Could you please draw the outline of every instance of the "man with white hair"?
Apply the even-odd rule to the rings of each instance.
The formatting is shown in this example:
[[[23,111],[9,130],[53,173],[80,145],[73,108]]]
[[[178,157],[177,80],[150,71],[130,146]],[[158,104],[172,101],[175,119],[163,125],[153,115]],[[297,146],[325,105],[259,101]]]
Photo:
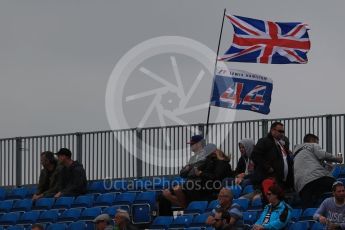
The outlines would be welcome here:
[[[95,224],[95,229],[98,230],[113,230],[113,226],[109,225],[109,223],[111,219],[109,215],[107,214],[101,214],[97,216],[93,221]]]
[[[114,218],[115,224],[115,230],[138,230],[135,226],[131,224],[130,217],[127,211],[122,209],[118,209]]]

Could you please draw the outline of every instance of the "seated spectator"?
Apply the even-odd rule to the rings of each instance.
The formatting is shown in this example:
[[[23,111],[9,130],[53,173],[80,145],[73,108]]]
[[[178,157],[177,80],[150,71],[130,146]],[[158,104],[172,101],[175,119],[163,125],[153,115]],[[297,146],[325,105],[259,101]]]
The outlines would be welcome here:
[[[217,206],[211,213],[209,217],[207,219],[205,224],[214,226],[215,222],[216,214],[217,210],[227,210],[229,214],[230,218],[227,222],[228,225],[233,226],[238,226],[244,223],[241,222],[242,217],[242,213],[240,205],[233,203],[233,196],[232,191],[226,188],[222,188],[219,193],[218,196],[218,200],[219,204]]]
[[[31,230],[44,230],[44,229],[43,225],[39,224],[34,224],[31,226]]]
[[[252,160],[251,155],[255,145],[254,141],[251,139],[244,139],[239,142],[239,148],[241,155],[241,156],[237,164],[237,166],[235,172],[236,177],[234,182],[244,188],[247,185],[252,183],[250,179],[252,172],[253,174],[254,168],[254,164]]]
[[[137,228],[133,225],[131,223],[129,215],[127,211],[126,210],[118,209],[114,219],[115,225],[115,229],[122,230],[137,230]]]
[[[284,191],[279,185],[275,184],[268,188],[267,196],[269,204],[266,205],[264,209],[259,218],[255,224],[252,229],[255,230],[273,230],[284,229],[287,225],[291,218],[291,210],[292,210],[290,206],[284,202]]]
[[[229,157],[225,155],[223,151],[219,149],[216,149],[216,154],[217,158],[216,163],[216,171],[215,173],[216,177],[215,179],[219,181],[220,184],[220,186],[223,179],[226,178],[233,176],[233,174],[230,163],[230,159]]]
[[[215,230],[229,230],[234,229],[232,225],[229,224],[231,218],[229,213],[227,210],[221,209],[217,209],[215,212],[214,216],[214,220],[212,224],[212,228],[213,226]]]
[[[321,162],[325,160],[329,162],[337,162],[342,163],[342,157],[336,157],[322,149],[320,145],[318,145],[318,137],[312,134],[307,134],[304,138],[304,143],[296,147],[294,151],[294,169],[295,185],[295,189],[299,194],[301,198],[303,208],[307,208],[313,206],[314,201],[316,201],[321,197],[323,193],[331,191],[332,185],[335,181],[331,174],[321,163]]]
[[[97,216],[93,221],[95,224],[95,230],[113,230],[114,228],[113,226],[108,223],[112,220],[108,214],[101,214]]]
[[[54,197],[57,198],[61,196],[76,196],[87,193],[87,183],[86,174],[82,164],[78,162],[71,159],[72,154],[70,150],[66,148],[61,148],[56,154],[60,163],[64,166],[61,172],[59,180],[59,192],[56,193]]]
[[[341,181],[337,181],[333,184],[332,188],[333,194],[334,197],[331,197],[324,200],[314,215],[314,219],[318,221],[322,224],[323,224],[327,225],[328,229],[341,229],[345,230],[345,190],[344,185]]]
[[[57,160],[54,156],[54,152],[46,151],[41,153],[40,158],[41,164],[43,168],[40,173],[37,193],[33,195],[32,200],[36,200],[45,196],[52,196],[57,192],[58,181],[57,176],[58,172],[57,165],[58,165]]]

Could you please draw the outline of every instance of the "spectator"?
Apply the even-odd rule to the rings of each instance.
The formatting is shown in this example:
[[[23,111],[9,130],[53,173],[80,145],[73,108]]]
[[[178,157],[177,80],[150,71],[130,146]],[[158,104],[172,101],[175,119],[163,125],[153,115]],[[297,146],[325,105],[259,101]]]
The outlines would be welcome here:
[[[128,212],[126,210],[118,209],[114,219],[115,223],[115,230],[137,230],[137,228],[133,225],[130,222],[130,218]]]
[[[332,189],[333,193],[333,197],[328,198],[323,201],[318,209],[315,213],[314,215],[314,219],[319,221],[319,222],[328,226],[327,230],[328,229],[334,230],[337,229],[345,229],[345,190],[344,185],[341,181],[337,181],[333,184]]]
[[[233,196],[232,191],[226,188],[222,188],[219,193],[218,196],[218,200],[219,204],[216,207],[211,213],[209,217],[208,218],[207,217],[206,224],[214,226],[217,217],[216,214],[217,210],[227,210],[229,214],[230,218],[227,222],[230,226],[238,226],[242,224],[240,220],[242,219],[242,213],[240,205],[233,203]]]
[[[31,230],[44,230],[44,229],[43,225],[39,224],[34,224],[31,226]]]
[[[283,201],[284,199],[284,191],[279,185],[275,184],[268,188],[267,196],[269,204],[266,205],[264,209],[259,218],[255,224],[252,229],[255,230],[273,230],[284,229],[287,225],[290,220],[291,216],[291,207]]]
[[[58,172],[57,165],[57,160],[54,156],[54,153],[47,151],[41,153],[40,158],[41,164],[43,168],[40,173],[37,193],[33,195],[32,200],[36,200],[45,196],[49,196],[53,195],[57,192],[57,187],[58,183],[57,176]]]
[[[217,209],[215,212],[214,216],[214,220],[212,224],[212,228],[213,226],[215,230],[229,230],[233,229],[233,226],[229,224],[231,218],[229,212],[226,211],[228,210],[221,209]]]
[[[219,149],[216,149],[216,154],[217,158],[216,163],[215,169],[216,167],[216,171],[215,173],[216,177],[215,179],[219,181],[219,184],[222,184],[221,183],[224,178],[231,177],[233,174],[230,163],[230,159],[229,157],[225,155],[223,151]]]
[[[321,197],[323,193],[331,191],[332,185],[335,180],[327,169],[320,163],[325,160],[331,162],[342,162],[342,157],[335,157],[323,150],[319,144],[318,146],[318,137],[312,134],[306,134],[303,140],[304,144],[297,146],[294,151],[294,165],[295,185],[295,189],[299,194],[301,198],[303,208],[312,207],[314,201],[316,201]]]
[[[244,187],[247,185],[252,183],[250,179],[251,176],[254,170],[254,163],[253,163],[251,155],[255,145],[254,141],[251,139],[244,139],[239,142],[239,148],[241,155],[236,167],[235,174],[236,174],[235,183]]]
[[[95,224],[95,229],[98,230],[112,230],[115,228],[111,225],[109,225],[109,223],[111,219],[109,215],[107,214],[101,214],[97,216],[93,221]]]
[[[180,171],[180,176],[184,178],[186,178],[189,176],[194,176],[195,174],[194,167],[204,160],[205,160],[205,154],[204,149],[205,145],[205,141],[203,137],[204,136],[198,135],[194,135],[196,136],[192,136],[191,139],[187,144],[191,144],[190,145],[191,150],[194,154],[189,160],[187,165],[183,167]]]
[[[272,178],[285,189],[289,189],[293,187],[293,161],[289,151],[286,147],[286,143],[284,133],[284,125],[279,122],[275,122],[271,124],[270,132],[266,137],[259,139],[252,153],[252,157],[254,164],[254,173],[252,179],[253,183],[257,185],[261,185],[264,180],[268,178]]]
[[[72,154],[70,150],[66,148],[61,148],[56,154],[60,163],[65,167],[62,170],[61,175],[59,179],[59,192],[54,195],[55,199],[63,195],[66,196],[77,196],[86,193],[87,189],[87,183],[86,174],[82,164],[78,162],[71,159]]]

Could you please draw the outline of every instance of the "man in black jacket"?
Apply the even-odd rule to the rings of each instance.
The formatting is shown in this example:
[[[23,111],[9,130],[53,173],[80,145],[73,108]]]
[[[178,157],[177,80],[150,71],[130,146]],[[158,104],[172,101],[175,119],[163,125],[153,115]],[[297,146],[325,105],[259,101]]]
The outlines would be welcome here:
[[[254,184],[260,185],[263,180],[269,178],[273,178],[286,189],[289,189],[293,187],[293,160],[289,150],[286,138],[284,134],[284,125],[280,122],[275,122],[271,124],[270,132],[266,137],[259,139],[259,140],[254,148],[252,155],[252,158],[254,162],[255,172],[252,179]]]
[[[60,163],[64,166],[61,172],[59,180],[59,192],[55,194],[55,198],[62,196],[76,196],[87,193],[87,183],[86,174],[82,164],[78,162],[71,159],[72,154],[70,150],[66,148],[61,148],[56,154]]]

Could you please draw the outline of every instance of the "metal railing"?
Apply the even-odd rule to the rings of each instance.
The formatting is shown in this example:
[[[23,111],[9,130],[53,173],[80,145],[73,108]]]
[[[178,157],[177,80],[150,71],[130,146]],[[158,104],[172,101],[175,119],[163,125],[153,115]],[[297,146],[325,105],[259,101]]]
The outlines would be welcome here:
[[[48,150],[55,152],[62,147],[70,148],[73,153],[73,158],[81,162],[84,166],[89,180],[94,180],[108,178],[119,178],[144,177],[177,174],[182,166],[185,165],[191,154],[187,141],[193,134],[202,134],[206,128],[206,124],[194,124],[194,125],[160,127],[79,133],[0,139],[0,186],[12,186],[37,183],[41,168],[40,163],[40,152]],[[272,122],[280,121],[285,125],[286,135],[290,140],[290,148],[302,142],[303,136],[308,133],[313,133],[320,137],[320,144],[329,152],[333,153],[344,152],[345,134],[345,114],[335,115],[313,116],[263,120],[241,121],[209,124],[208,143],[214,143],[231,158],[231,166],[235,167],[240,156],[238,149],[238,142],[244,138],[251,138],[255,141],[266,135]]]

